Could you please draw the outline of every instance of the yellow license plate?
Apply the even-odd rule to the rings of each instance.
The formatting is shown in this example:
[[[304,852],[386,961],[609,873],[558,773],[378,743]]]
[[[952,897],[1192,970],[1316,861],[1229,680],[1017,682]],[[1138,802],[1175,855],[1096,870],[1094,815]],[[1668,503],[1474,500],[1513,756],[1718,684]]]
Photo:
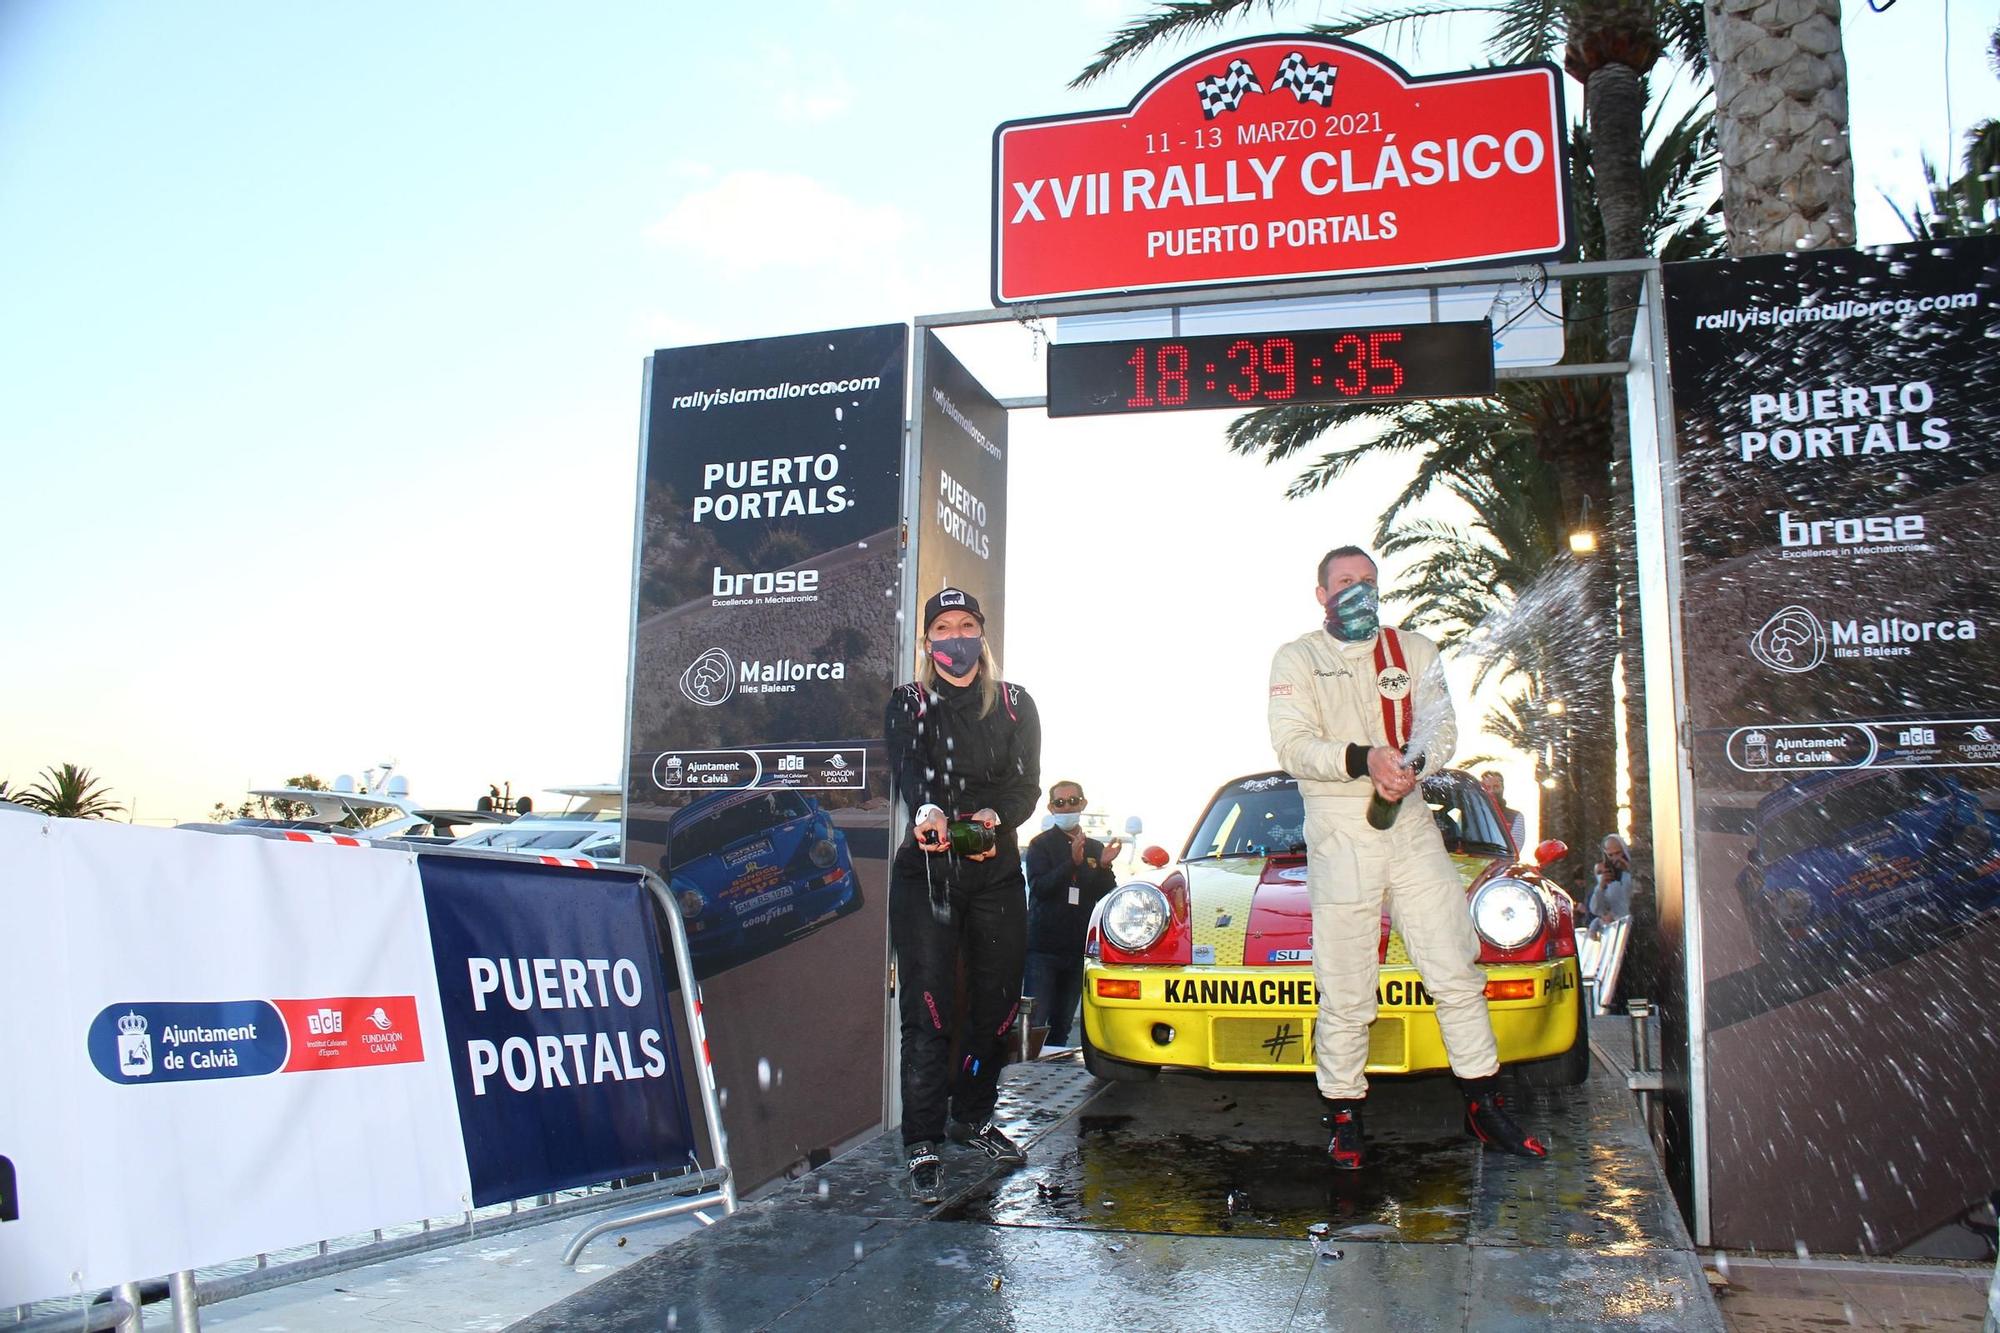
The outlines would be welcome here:
[[[1297,1017],[1275,1018],[1224,1018],[1215,1020],[1211,1030],[1212,1061],[1221,1064],[1305,1066],[1313,1063],[1310,1020]]]

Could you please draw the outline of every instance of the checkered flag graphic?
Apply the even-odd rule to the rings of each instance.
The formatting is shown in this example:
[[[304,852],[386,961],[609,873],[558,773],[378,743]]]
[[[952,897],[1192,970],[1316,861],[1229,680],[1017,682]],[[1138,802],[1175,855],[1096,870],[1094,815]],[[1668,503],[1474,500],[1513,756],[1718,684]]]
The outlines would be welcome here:
[[[1311,102],[1321,107],[1330,105],[1336,69],[1328,63],[1307,63],[1302,53],[1295,51],[1287,56],[1280,64],[1273,88],[1290,88],[1299,102]]]
[[[1205,119],[1212,119],[1222,112],[1237,110],[1244,95],[1249,92],[1264,93],[1250,64],[1240,59],[1231,60],[1224,74],[1198,79],[1196,87]]]

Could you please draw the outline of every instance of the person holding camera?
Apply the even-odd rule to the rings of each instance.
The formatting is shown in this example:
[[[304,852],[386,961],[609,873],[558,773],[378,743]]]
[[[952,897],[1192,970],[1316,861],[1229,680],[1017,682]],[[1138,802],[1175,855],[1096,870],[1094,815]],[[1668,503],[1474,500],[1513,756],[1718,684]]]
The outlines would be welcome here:
[[[1026,1156],[991,1120],[1007,1039],[1018,1012],[1026,947],[1026,888],[1014,829],[1033,815],[1040,793],[1040,724],[1034,701],[1020,686],[1003,681],[983,635],[984,618],[976,597],[951,587],[932,595],[923,610],[918,679],[893,691],[885,715],[886,743],[895,787],[912,823],[892,861],[889,904],[891,939],[897,958],[901,1053],[902,1133],[912,1194],[926,1204],[941,1199],[943,1171],[936,1145],[947,1136],[1006,1164],[1021,1164]],[[963,959],[966,1002],[958,1064],[951,1066],[957,974]]]
[[[1606,835],[1601,844],[1602,858],[1595,868],[1595,885],[1589,896],[1586,909],[1592,918],[1590,927],[1593,931],[1631,915],[1631,872],[1629,852],[1624,840],[1617,834]]]

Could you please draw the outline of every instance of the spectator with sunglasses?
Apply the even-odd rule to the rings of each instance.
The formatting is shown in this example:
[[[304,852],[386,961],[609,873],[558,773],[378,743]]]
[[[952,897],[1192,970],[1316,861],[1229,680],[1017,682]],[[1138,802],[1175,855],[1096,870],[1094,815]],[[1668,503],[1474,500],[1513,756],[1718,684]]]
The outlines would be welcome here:
[[[1112,866],[1123,844],[1116,837],[1107,845],[1086,837],[1079,822],[1087,801],[1080,784],[1065,779],[1051,786],[1047,806],[1054,823],[1030,842],[1027,854],[1027,875],[1030,897],[1026,986],[1034,1005],[1031,1025],[1046,1026],[1048,1045],[1070,1045],[1071,1025],[1079,1005],[1083,975],[1083,950],[1089,920],[1098,901],[1116,886]]]

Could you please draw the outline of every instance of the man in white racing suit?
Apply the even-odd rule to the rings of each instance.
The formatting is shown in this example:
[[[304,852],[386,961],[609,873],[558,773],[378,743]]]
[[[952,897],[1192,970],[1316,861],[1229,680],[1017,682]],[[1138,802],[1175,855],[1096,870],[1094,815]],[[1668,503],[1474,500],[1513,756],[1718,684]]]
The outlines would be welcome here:
[[[1297,781],[1303,799],[1313,928],[1313,970],[1319,1004],[1315,1032],[1316,1077],[1331,1128],[1328,1156],[1338,1169],[1359,1169],[1364,1163],[1363,1111],[1369,1026],[1375,1018],[1380,927],[1385,895],[1409,953],[1432,997],[1453,1072],[1467,1100],[1466,1130],[1491,1148],[1540,1159],[1546,1148],[1514,1123],[1497,1088],[1498,1059],[1464,886],[1420,792],[1419,771],[1441,767],[1455,748],[1455,725],[1436,644],[1419,634],[1379,626],[1377,568],[1365,550],[1344,545],[1321,560],[1316,596],[1326,613],[1325,624],[1276,651],[1269,678],[1268,723],[1278,761]],[[1367,809],[1373,796],[1405,805],[1386,829],[1370,823]]]

